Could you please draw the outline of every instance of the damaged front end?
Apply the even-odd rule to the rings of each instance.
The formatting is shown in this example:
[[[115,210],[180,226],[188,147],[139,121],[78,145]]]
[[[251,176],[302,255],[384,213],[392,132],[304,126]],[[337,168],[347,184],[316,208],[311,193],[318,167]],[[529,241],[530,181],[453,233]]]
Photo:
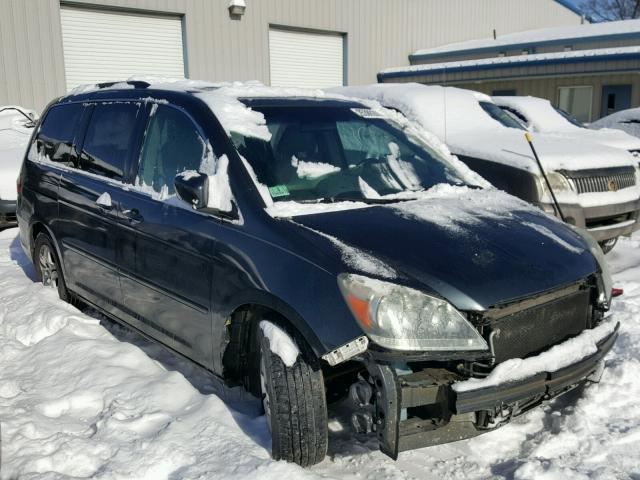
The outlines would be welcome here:
[[[393,351],[372,343],[362,353],[350,345],[349,350],[363,367],[349,389],[352,426],[360,433],[376,433],[381,451],[395,459],[399,452],[469,438],[499,427],[517,416],[586,382],[598,382],[604,366],[604,357],[614,345],[620,325],[602,321],[606,307],[598,303],[598,281],[595,277],[525,300],[495,307],[481,313],[467,313],[468,319],[486,341],[489,350],[410,352]],[[503,362],[522,357],[524,375],[496,380],[495,373]],[[581,341],[582,336],[588,339],[592,348],[589,355],[572,355],[572,342]],[[565,362],[545,362],[551,350]],[[527,365],[542,365],[546,368],[527,371]]]

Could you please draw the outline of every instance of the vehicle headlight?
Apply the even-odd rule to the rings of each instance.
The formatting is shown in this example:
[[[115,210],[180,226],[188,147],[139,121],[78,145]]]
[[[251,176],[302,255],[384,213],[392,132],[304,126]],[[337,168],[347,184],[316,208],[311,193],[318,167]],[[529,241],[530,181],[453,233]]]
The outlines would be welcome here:
[[[563,175],[559,173],[555,172],[548,172],[547,176],[550,185],[554,192],[572,191],[573,189],[572,185],[567,178]]]
[[[586,230],[572,225],[567,225],[571,228],[587,243],[590,252],[595,258],[600,268],[602,285],[600,287],[601,303],[606,303],[607,307],[610,303],[612,294],[613,283],[611,274],[603,252],[600,246],[594,238]]]
[[[446,301],[410,288],[351,274],[339,274],[338,279],[339,287],[352,313],[368,337],[377,344],[390,349],[400,350],[488,350],[487,344],[478,332],[459,311]]]

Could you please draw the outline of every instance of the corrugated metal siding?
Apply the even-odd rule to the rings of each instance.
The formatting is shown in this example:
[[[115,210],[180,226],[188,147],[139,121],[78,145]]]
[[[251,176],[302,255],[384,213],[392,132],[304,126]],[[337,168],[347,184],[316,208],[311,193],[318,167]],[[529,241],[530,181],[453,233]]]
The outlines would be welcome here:
[[[579,17],[553,0],[426,0],[248,0],[246,13],[240,20],[231,19],[227,11],[228,0],[73,0],[73,4],[90,5],[184,14],[188,68],[191,77],[211,80],[256,79],[269,83],[268,25],[280,25],[345,33],[348,51],[348,80],[350,84],[375,82],[377,72],[386,67],[408,65],[408,55],[418,49],[471,39],[491,36],[494,28],[503,33],[546,27],[579,24]],[[3,64],[4,77],[0,77],[0,103],[20,103],[29,107],[42,108],[48,99],[65,92],[65,86],[58,0],[3,0],[0,15],[0,60]]]
[[[121,13],[120,12],[71,7],[62,7],[61,12],[61,19],[66,80],[66,86],[68,90],[82,84],[103,82],[116,78],[127,78],[137,74],[148,74],[181,77],[185,75],[183,56],[182,31],[182,22],[180,16]]]
[[[343,35],[311,32],[303,32],[271,28],[269,34],[270,79],[272,85],[286,87],[324,88],[343,84],[344,72],[344,54]]]

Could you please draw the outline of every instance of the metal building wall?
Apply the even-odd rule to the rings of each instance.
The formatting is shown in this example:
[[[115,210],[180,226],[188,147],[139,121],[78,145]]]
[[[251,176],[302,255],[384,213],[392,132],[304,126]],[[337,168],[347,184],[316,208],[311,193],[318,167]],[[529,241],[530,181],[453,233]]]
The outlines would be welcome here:
[[[64,4],[183,14],[189,77],[211,80],[243,80],[256,79],[269,83],[268,28],[273,25],[325,30],[347,33],[347,82],[353,84],[376,82],[376,73],[385,67],[407,65],[409,54],[418,49],[492,35],[493,28],[503,33],[546,27],[580,24],[580,17],[553,0],[380,0],[247,0],[247,12],[239,19],[230,18],[227,8],[229,0],[75,0]],[[0,104],[16,103],[41,109],[51,97],[64,93],[65,77],[58,0],[0,0]]]
[[[632,85],[632,91],[631,106],[640,105],[640,77],[636,74],[630,73],[628,74],[588,75],[582,75],[578,77],[551,78],[535,79],[537,78],[506,81],[492,81],[488,82],[459,84],[458,87],[479,91],[490,95],[495,90],[504,90],[515,89],[517,94],[521,96],[529,95],[549,99],[554,106],[558,106],[558,87],[581,86],[593,86],[592,101],[592,121],[601,117],[601,109],[602,89],[603,85]]]

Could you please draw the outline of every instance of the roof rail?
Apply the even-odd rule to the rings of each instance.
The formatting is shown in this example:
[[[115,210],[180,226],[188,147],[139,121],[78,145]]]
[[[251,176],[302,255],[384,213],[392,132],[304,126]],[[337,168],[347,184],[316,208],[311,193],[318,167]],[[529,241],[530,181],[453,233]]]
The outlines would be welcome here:
[[[151,84],[145,81],[135,80],[130,80],[126,81],[120,81],[104,82],[96,84],[97,87],[101,89],[111,87],[117,84],[121,83],[125,83],[131,85],[135,88],[148,88]]]

